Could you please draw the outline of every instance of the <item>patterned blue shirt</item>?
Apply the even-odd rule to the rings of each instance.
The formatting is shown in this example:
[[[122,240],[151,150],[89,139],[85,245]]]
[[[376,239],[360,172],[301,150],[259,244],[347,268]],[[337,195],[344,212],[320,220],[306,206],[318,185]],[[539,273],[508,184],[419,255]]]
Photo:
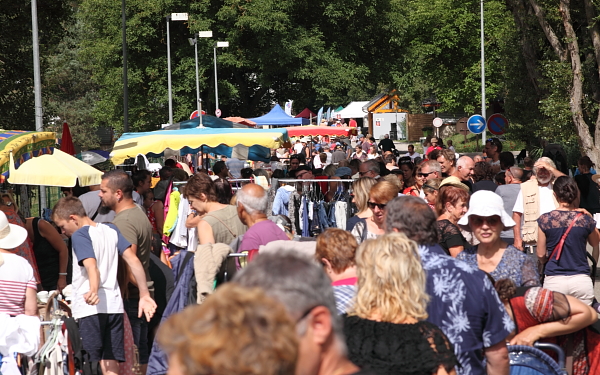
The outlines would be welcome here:
[[[521,251],[509,244],[500,261],[494,270],[490,274],[496,281],[504,279],[509,279],[513,281],[517,287],[526,286],[540,286],[539,277],[537,266],[533,259]],[[477,254],[477,246],[465,250],[458,254],[456,258],[463,261],[476,268],[478,267]]]
[[[333,287],[334,295],[338,314],[341,315],[348,312],[348,310],[352,303],[357,291],[356,285],[338,285]]]
[[[483,363],[485,349],[505,340],[514,328],[514,323],[507,313],[487,275],[463,262],[446,255],[440,255],[439,245],[433,246],[419,246],[419,250],[422,260],[422,264],[427,274],[426,288],[430,298],[427,310],[429,316],[427,320],[440,328],[452,343],[460,366],[456,372],[461,375],[485,374],[486,370]]]

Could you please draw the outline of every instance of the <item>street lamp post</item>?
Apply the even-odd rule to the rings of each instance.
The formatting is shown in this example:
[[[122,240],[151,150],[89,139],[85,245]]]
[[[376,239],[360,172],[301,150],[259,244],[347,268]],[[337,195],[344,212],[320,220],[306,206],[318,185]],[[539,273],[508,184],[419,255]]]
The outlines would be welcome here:
[[[167,47],[168,69],[168,89],[169,111],[169,124],[173,124],[172,92],[171,68],[170,49],[170,21],[188,21],[188,13],[172,13],[166,17],[167,27]]]
[[[229,46],[229,42],[216,42],[214,46],[214,67],[215,89],[215,113],[219,113],[219,108],[218,89],[217,68],[217,60],[216,49],[219,48],[223,47],[227,47]]]
[[[188,38],[190,44],[195,46],[195,62],[196,80],[197,102],[197,108],[199,119],[199,127],[203,127],[202,109],[199,86],[198,58],[198,51],[197,46],[198,42],[198,38],[212,38],[212,31],[202,31],[197,34],[194,34],[194,38]]]

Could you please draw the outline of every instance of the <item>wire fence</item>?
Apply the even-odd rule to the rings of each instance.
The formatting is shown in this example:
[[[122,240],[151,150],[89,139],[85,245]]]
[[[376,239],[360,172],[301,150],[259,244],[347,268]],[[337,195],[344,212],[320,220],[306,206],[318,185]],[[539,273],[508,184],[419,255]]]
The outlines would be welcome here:
[[[12,191],[15,202],[19,209],[25,217],[42,217],[43,211],[43,207],[41,207],[40,196],[41,188],[40,186],[20,185],[14,185],[10,186],[5,186],[2,192],[10,192]],[[53,187],[45,186],[46,196],[47,208],[52,208],[62,196],[61,187]]]

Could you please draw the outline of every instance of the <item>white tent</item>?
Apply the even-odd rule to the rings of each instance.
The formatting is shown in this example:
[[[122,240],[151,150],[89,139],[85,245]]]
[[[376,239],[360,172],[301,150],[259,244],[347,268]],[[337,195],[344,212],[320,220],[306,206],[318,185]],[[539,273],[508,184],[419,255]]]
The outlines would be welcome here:
[[[364,118],[368,114],[361,109],[370,102],[367,101],[355,101],[357,102],[352,102],[341,111],[336,113],[336,115],[340,115],[341,118]]]

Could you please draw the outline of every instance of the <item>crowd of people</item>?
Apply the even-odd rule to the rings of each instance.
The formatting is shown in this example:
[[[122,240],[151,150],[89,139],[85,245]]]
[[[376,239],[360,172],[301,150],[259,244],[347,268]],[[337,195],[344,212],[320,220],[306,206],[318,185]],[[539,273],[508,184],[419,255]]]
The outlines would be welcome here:
[[[168,374],[509,374],[508,345],[532,345],[538,341],[551,341],[574,353],[572,374],[600,374],[600,336],[595,326],[599,313],[588,258],[598,259],[599,234],[593,214],[600,213],[598,180],[588,157],[580,158],[575,178],[560,172],[550,158],[525,159],[521,168],[511,152],[502,152],[502,142],[495,137],[486,142],[484,155],[459,155],[439,138],[431,138],[420,155],[412,144],[404,155],[386,135],[378,143],[369,135],[353,139],[301,138],[291,147],[272,150],[271,171],[261,164],[249,169],[242,160],[222,158],[209,169],[188,175],[171,159],[156,178],[143,169],[130,175],[120,169],[105,173],[101,184],[87,192],[72,191],[53,208],[52,222],[70,241],[68,246],[48,221],[20,220],[13,203],[0,205],[0,313],[36,315],[36,289],[59,290],[72,285],[72,315],[78,319],[83,345],[106,374],[119,374],[118,363],[123,361],[123,326],[130,324],[143,375],[157,347],[168,355]],[[325,203],[333,203],[342,190],[351,195],[350,215],[335,216],[336,224],[308,238],[297,231],[290,195],[309,192]],[[184,273],[181,254],[193,252],[196,281],[198,300],[189,307],[182,294],[174,293]],[[233,279],[223,283],[216,273],[228,253],[248,255],[246,260],[235,262]],[[187,244],[168,242],[169,233],[179,220],[188,233]],[[287,182],[276,199],[271,193],[278,178]],[[177,216],[169,215],[182,200],[186,207]],[[31,239],[41,250],[19,249]],[[330,215],[315,206],[309,215]],[[170,303],[170,295],[178,295],[177,303]]]

